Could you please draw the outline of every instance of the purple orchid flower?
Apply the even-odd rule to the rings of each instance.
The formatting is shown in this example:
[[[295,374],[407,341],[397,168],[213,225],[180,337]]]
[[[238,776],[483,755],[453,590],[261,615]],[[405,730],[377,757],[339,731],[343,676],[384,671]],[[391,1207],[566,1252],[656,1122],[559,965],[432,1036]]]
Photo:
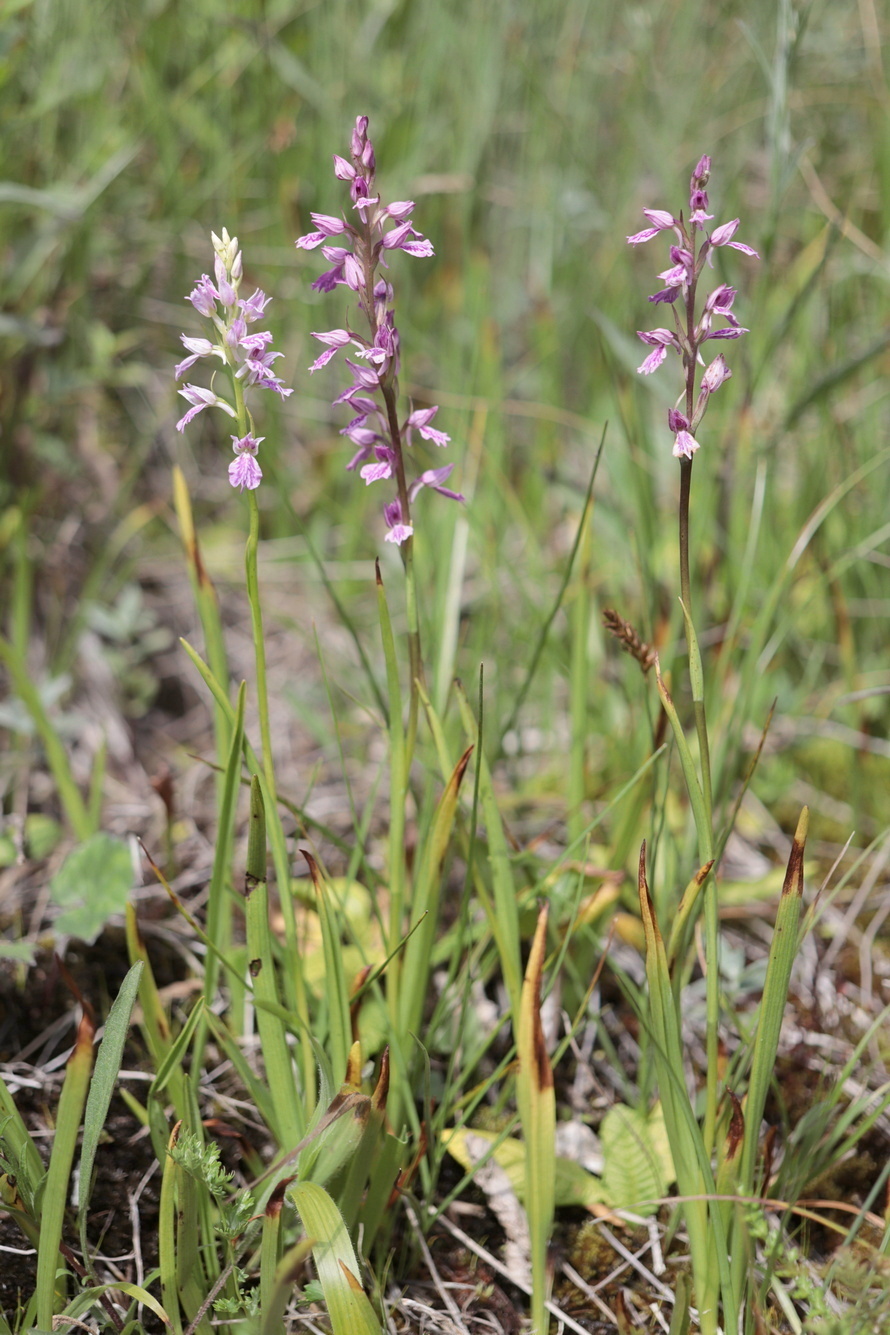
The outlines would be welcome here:
[[[214,282],[204,273],[187,298],[198,313],[212,322],[218,341],[181,335],[181,340],[189,355],[176,365],[173,375],[177,381],[201,359],[219,358],[234,381],[241,381],[245,391],[252,387],[267,389],[286,399],[292,392],[273,371],[273,363],[284,354],[271,350],[273,335],[268,331],[251,331],[249,327],[264,316],[270,297],[257,288],[249,298],[239,298],[238,293],[243,274],[243,262],[237,239],[223,229],[221,238],[211,232],[214,249]],[[241,437],[233,436],[236,459],[229,465],[228,474],[232,487],[253,490],[259,485],[263,473],[256,460],[257,447],[263,439],[249,432]],[[212,390],[187,383],[179,392],[191,406],[176,425],[180,432],[205,408],[217,407],[233,418],[238,418],[238,408]]]
[[[352,131],[349,158],[334,155],[334,177],[349,185],[352,215],[310,214],[315,229],[299,237],[295,244],[300,250],[320,249],[331,267],[311,284],[314,291],[329,292],[342,285],[357,295],[358,308],[368,325],[368,337],[349,327],[313,332],[312,336],[325,346],[309,368],[311,374],[322,369],[344,349],[352,354],[343,358],[352,378],[349,386],[334,399],[334,405],[347,404],[354,415],[342,432],[358,448],[345,467],[358,473],[367,486],[380,481],[396,481],[397,497],[384,507],[388,541],[400,545],[414,534],[409,507],[424,486],[452,499],[465,499],[442,485],[452,468],[426,470],[410,485],[405,475],[405,451],[412,446],[414,434],[440,448],[450,443],[448,434],[431,425],[438,406],[414,409],[400,422],[396,402],[396,380],[400,365],[400,338],[394,315],[392,285],[378,273],[398,250],[420,259],[434,255],[433,245],[413,225],[414,202],[407,199],[384,203],[376,186],[376,155],[368,135],[368,117],[359,115]]]
[[[243,491],[244,489],[253,490],[259,486],[262,478],[262,471],[256,459],[257,450],[264,437],[254,437],[249,434],[243,438],[232,436],[233,447],[236,457],[228,466],[228,474],[231,485]]]
[[[685,412],[673,408],[669,414],[669,425],[674,437],[673,455],[689,461],[699,446],[694,435],[711,395],[732,374],[721,354],[705,370],[697,397],[695,389],[696,367],[705,365],[700,347],[709,340],[736,340],[748,332],[732,311],[737,289],[722,283],[707,296],[700,317],[696,322],[697,286],[706,264],[713,265],[713,249],[726,246],[754,258],[760,258],[753,248],[734,239],[740,224],[737,218],[708,232],[707,225],[712,221],[707,190],[711,167],[711,158],[704,154],[695,166],[690,183],[688,221],[663,210],[647,209],[643,211],[650,226],[626,238],[629,245],[643,244],[666,232],[673,232],[678,240],[669,244],[670,267],[658,273],[664,287],[649,298],[650,303],[671,308],[674,327],[637,332],[641,341],[652,349],[637,369],[640,374],[650,375],[662,365],[670,348],[681,357],[685,376]],[[726,322],[715,327],[715,320]]]

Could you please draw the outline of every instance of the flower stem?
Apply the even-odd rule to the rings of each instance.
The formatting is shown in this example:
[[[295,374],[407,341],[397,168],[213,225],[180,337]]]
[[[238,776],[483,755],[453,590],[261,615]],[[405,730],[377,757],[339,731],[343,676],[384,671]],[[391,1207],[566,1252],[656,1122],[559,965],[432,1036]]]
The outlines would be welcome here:
[[[254,491],[248,491],[249,517],[249,530],[245,554],[246,580],[255,653],[256,683],[261,742],[263,773],[270,796],[277,800],[270,727],[266,662],[262,612],[259,593],[258,570],[259,509]]]
[[[400,546],[405,576],[410,681],[409,714],[406,738],[406,761],[409,769],[416,736],[419,707],[419,687],[424,685],[423,665],[413,557],[413,536],[409,536]],[[396,462],[396,479],[403,522],[410,524],[410,509],[395,391],[393,385],[382,388],[391,440]]]
[[[699,857],[702,865],[714,859],[710,757],[704,695],[701,686],[701,667],[698,643],[693,631],[689,558],[689,507],[693,459],[680,458],[679,540],[681,596],[686,615],[687,643],[693,687],[693,700],[700,757],[701,784],[705,807],[705,824],[699,830]],[[704,890],[704,908],[707,970],[706,979],[706,1033],[707,1079],[705,1116],[703,1135],[706,1148],[710,1154],[715,1136],[718,1088],[719,1032],[719,932],[716,884],[713,869],[708,875]]]

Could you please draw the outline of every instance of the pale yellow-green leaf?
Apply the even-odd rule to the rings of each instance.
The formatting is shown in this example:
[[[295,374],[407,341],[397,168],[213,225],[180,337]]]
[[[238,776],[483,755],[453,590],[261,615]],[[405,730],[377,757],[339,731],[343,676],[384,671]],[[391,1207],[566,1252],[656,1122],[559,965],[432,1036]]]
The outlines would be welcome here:
[[[625,1105],[615,1105],[605,1116],[599,1130],[604,1158],[603,1182],[613,1205],[618,1208],[653,1212],[655,1201],[664,1197],[674,1174],[664,1121],[660,1105],[649,1115]]]
[[[613,1204],[602,1181],[574,1161],[558,1156],[555,1162],[555,1205],[559,1208],[573,1206],[595,1211],[598,1207]],[[525,1144],[515,1137],[507,1137],[494,1149],[492,1157],[505,1170],[515,1193],[524,1200],[525,1172]],[[484,1138],[493,1144],[498,1138],[495,1134],[474,1129],[459,1128],[444,1130],[442,1137],[442,1144],[464,1169],[470,1171],[477,1159],[468,1152],[466,1142],[467,1135]]]

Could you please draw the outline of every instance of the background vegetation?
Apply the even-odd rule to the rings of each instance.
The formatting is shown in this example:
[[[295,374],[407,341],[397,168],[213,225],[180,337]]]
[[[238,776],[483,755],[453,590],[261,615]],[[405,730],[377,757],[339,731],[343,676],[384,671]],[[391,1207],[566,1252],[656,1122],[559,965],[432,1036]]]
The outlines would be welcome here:
[[[732,347],[733,380],[715,400],[701,432],[692,522],[699,636],[709,656],[718,802],[728,811],[775,699],[777,711],[723,868],[739,903],[774,896],[802,801],[811,807],[809,854],[819,881],[853,833],[842,893],[819,941],[850,991],[870,1016],[883,997],[882,894],[890,747],[887,305],[890,161],[885,12],[875,4],[728,3],[366,3],[79,3],[74,0],[10,0],[0,26],[2,311],[0,523],[4,636],[20,653],[84,788],[104,735],[108,746],[103,829],[142,836],[157,854],[169,832],[178,866],[199,882],[214,816],[212,785],[191,752],[212,753],[208,699],[174,637],[197,634],[170,482],[174,463],[187,475],[205,562],[218,588],[235,676],[251,677],[249,623],[241,576],[244,512],[225,481],[230,437],[208,413],[183,437],[172,371],[181,332],[199,333],[185,295],[210,262],[209,229],[239,235],[248,279],[274,296],[270,324],[292,398],[265,407],[262,560],[281,790],[345,839],[353,801],[368,803],[380,749],[370,689],[330,591],[342,602],[382,682],[372,562],[397,587],[398,558],[383,546],[377,495],[347,472],[336,371],[305,372],[318,351],[309,334],[346,321],[309,287],[318,267],[292,244],[316,212],[343,208],[330,154],[345,152],[354,116],[367,113],[388,198],[411,198],[437,258],[393,266],[405,390],[439,407],[466,508],[419,502],[417,560],[435,703],[444,709],[454,673],[474,686],[484,664],[486,729],[503,812],[524,851],[562,847],[601,814],[589,856],[622,877],[655,829],[655,904],[667,913],[695,851],[676,767],[664,766],[638,803],[609,805],[651,754],[657,711],[653,688],[600,630],[601,609],[615,606],[671,662],[677,645],[676,467],[665,422],[677,388],[669,370],[644,381],[636,373],[658,255],[625,245],[646,207],[679,209],[696,159],[712,155],[711,204],[719,222],[742,217],[742,235],[762,256],[716,272],[736,286],[748,337]],[[0,908],[9,938],[40,930],[40,863],[17,867],[26,813],[61,815],[32,718],[17,687],[0,708],[8,739],[0,764],[9,865]],[[599,439],[607,425],[589,537],[529,684],[532,647],[560,593]],[[332,872],[346,873],[350,850],[321,839]],[[519,863],[535,884],[542,865]],[[635,913],[632,880],[622,907]]]

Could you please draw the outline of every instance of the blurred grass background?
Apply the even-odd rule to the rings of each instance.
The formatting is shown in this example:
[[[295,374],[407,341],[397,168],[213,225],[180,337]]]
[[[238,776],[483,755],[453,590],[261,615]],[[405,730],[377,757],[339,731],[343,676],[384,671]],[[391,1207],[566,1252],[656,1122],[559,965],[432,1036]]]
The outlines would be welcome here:
[[[203,332],[183,297],[210,262],[209,229],[238,233],[248,279],[274,296],[270,319],[291,399],[265,407],[262,505],[277,615],[310,645],[313,619],[326,606],[301,531],[309,535],[376,654],[371,572],[383,548],[378,495],[345,472],[344,413],[329,406],[344,384],[334,367],[309,378],[313,331],[346,323],[346,301],[310,291],[319,266],[292,246],[314,210],[340,212],[345,194],[331,171],[331,153],[345,153],[355,115],[368,113],[385,197],[416,199],[415,223],[437,248],[432,262],[398,256],[392,271],[403,350],[403,389],[439,405],[467,510],[420,499],[418,555],[428,623],[437,623],[450,578],[455,525],[469,525],[456,670],[472,680],[484,660],[489,717],[504,724],[529,657],[532,635],[556,597],[603,423],[609,422],[593,520],[589,586],[594,609],[613,605],[662,645],[677,631],[676,470],[664,417],[680,383],[673,363],[645,382],[634,371],[645,352],[633,332],[656,324],[646,300],[666,259],[657,242],[631,251],[624,238],[642,226],[641,209],[686,207],[689,171],[703,151],[714,158],[710,194],[717,223],[736,217],[762,261],[721,253],[714,278],[740,287],[736,310],[752,333],[729,350],[733,376],[704,421],[693,489],[693,559],[703,580],[695,620],[714,654],[712,720],[730,734],[761,725],[775,696],[779,718],[753,790],[787,827],[805,798],[827,845],[856,829],[865,843],[884,827],[889,755],[887,343],[890,121],[883,55],[888,13],[870,0],[854,5],[664,0],[638,4],[416,2],[83,3],[79,0],[10,0],[0,22],[2,306],[0,531],[6,634],[30,648],[35,675],[62,700],[77,695],[79,630],[98,615],[125,665],[114,672],[125,712],[146,712],[153,700],[151,644],[180,561],[170,502],[170,465],[185,468],[212,573],[240,591],[244,517],[226,482],[228,421],[205,414],[183,438],[173,429],[182,407],[171,378],[181,332]],[[588,798],[606,800],[648,755],[647,685],[604,639],[591,619]],[[517,793],[560,813],[570,636],[559,615],[512,747],[545,753],[514,775]],[[761,615],[811,514],[833,492],[836,499],[796,563],[772,615]],[[321,679],[294,682],[290,705],[324,735]],[[327,666],[341,686],[362,695],[349,646],[327,639]],[[137,584],[155,600],[150,615],[131,602]],[[718,652],[734,612],[734,655]],[[6,808],[16,761],[6,757]]]

